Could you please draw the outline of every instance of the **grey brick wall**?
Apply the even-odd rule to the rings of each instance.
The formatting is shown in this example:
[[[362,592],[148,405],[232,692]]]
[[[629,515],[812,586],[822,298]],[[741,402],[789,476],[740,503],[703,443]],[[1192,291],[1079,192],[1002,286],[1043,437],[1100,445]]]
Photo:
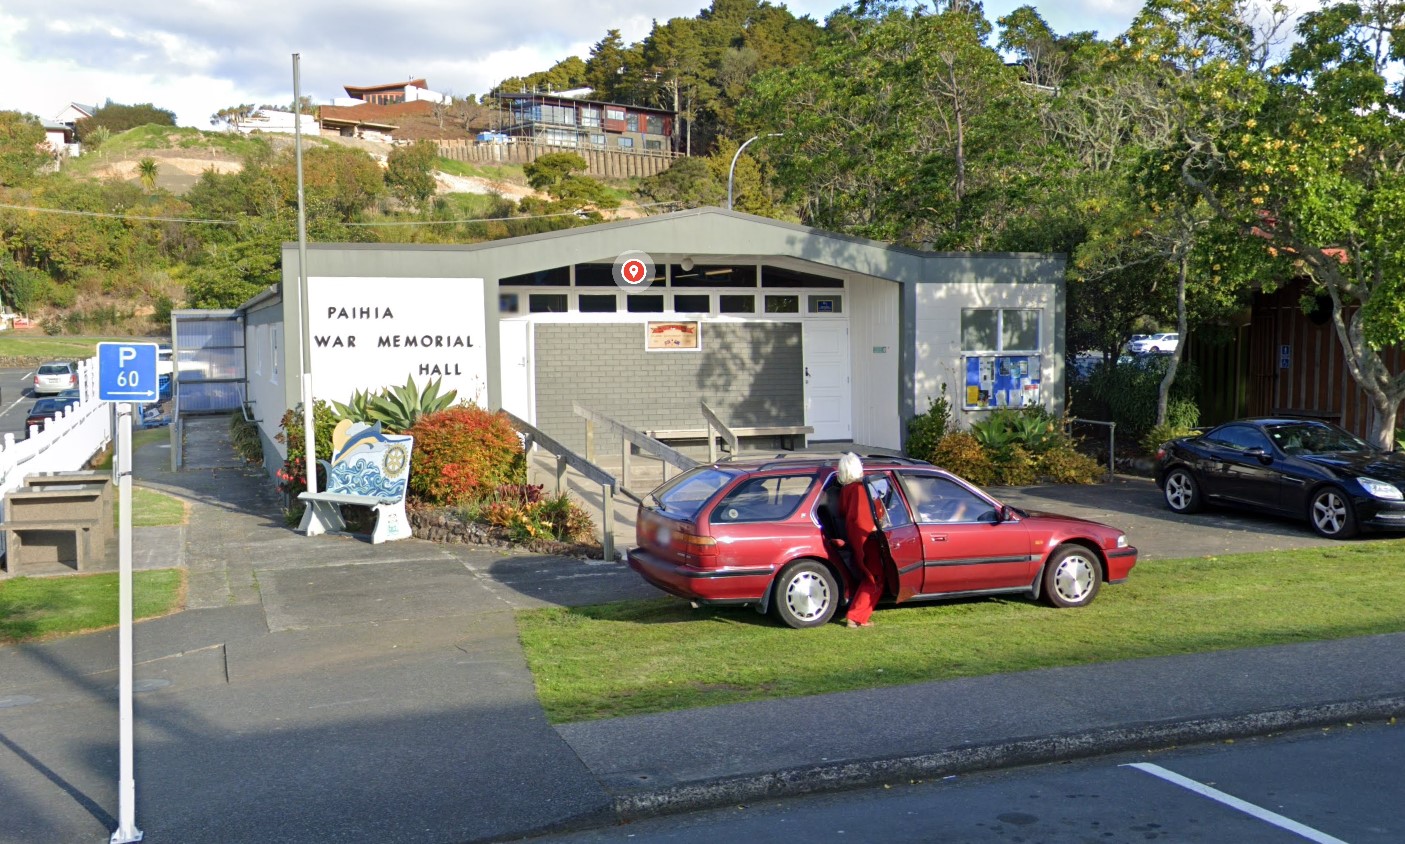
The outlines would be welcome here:
[[[700,397],[727,423],[740,426],[804,424],[802,335],[799,323],[703,323],[701,352],[649,352],[644,349],[645,324],[537,324],[535,329],[536,425],[571,449],[584,448],[584,421],[573,413],[573,401],[639,429],[703,429],[698,403]],[[597,448],[619,448],[617,443],[597,436]]]

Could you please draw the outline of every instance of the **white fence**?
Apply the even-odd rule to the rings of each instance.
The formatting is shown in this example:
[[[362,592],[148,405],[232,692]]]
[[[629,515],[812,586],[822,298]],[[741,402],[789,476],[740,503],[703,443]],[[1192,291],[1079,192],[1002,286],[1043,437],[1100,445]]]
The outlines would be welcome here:
[[[30,427],[28,438],[17,441],[13,433],[5,433],[0,451],[0,496],[24,485],[24,479],[29,475],[41,472],[70,471],[84,468],[90,459],[112,441],[112,404],[97,400],[97,362],[95,358],[79,363],[80,402],[41,426]]]

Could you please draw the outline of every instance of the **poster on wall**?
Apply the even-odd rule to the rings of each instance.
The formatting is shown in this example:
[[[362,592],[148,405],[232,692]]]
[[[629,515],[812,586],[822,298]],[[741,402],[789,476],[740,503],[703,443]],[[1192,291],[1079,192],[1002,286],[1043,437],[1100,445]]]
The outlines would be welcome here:
[[[965,382],[964,409],[1019,408],[1040,405],[1040,355],[1021,355],[1017,356],[969,356],[965,358]]]
[[[698,321],[671,322],[651,321],[647,323],[646,338],[646,350],[655,351],[696,351],[701,349],[700,325]]]
[[[488,405],[488,382],[483,279],[459,278],[394,279],[309,277],[309,313],[313,394],[319,399],[346,403],[357,389],[375,391],[405,384],[411,376],[419,387],[441,378],[440,394],[456,390],[458,399]]]

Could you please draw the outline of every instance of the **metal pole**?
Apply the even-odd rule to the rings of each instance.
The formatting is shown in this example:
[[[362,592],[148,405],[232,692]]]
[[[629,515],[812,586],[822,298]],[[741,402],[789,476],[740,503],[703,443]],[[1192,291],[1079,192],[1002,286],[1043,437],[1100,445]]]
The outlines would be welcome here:
[[[733,195],[734,173],[736,164],[742,152],[748,145],[762,137],[778,137],[783,136],[783,133],[767,133],[769,134],[753,136],[742,144],[735,153],[730,165],[728,177],[727,210],[733,210]]]
[[[301,125],[300,65],[300,54],[293,53],[293,65],[295,144],[299,278],[299,293],[301,394],[303,410],[306,486],[308,492],[317,493],[316,467],[317,463],[311,368],[310,314],[306,245],[306,226]]]
[[[614,531],[613,498],[614,490],[611,486],[602,484],[602,544],[603,558],[607,561],[613,561],[615,557],[613,529]]]
[[[110,838],[111,844],[124,844],[141,841],[144,833],[135,826],[133,682],[133,618],[131,446],[133,404],[123,402],[117,405],[118,426],[115,452],[119,494],[119,716],[119,825]]]

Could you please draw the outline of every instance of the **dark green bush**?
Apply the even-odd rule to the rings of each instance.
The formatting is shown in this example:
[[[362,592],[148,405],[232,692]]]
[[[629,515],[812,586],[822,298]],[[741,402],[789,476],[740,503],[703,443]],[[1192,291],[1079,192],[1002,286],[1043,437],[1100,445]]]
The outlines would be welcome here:
[[[1114,367],[1096,369],[1086,378],[1076,378],[1071,381],[1071,406],[1074,414],[1083,418],[1116,422],[1118,441],[1140,441],[1155,424],[1159,387],[1169,362],[1169,356],[1146,356],[1118,362]],[[1179,427],[1193,427],[1199,421],[1199,410],[1194,398],[1199,386],[1199,374],[1193,363],[1181,361],[1170,394],[1168,408],[1168,424]]]
[[[917,415],[908,423],[908,434],[905,446],[907,456],[917,459],[931,461],[934,447],[951,429],[951,405],[945,384],[943,383],[940,396],[935,398],[929,397],[929,409],[925,412]]]

